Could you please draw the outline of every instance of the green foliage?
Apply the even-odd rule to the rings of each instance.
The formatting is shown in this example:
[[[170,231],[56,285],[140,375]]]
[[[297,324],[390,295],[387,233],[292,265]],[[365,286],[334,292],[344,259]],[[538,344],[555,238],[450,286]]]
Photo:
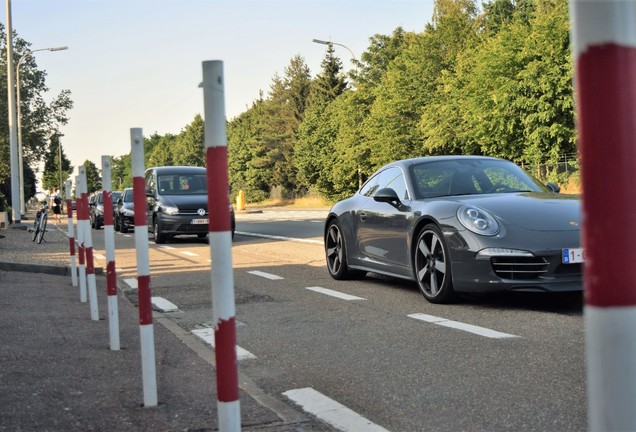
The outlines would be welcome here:
[[[262,92],[251,107],[228,123],[229,177],[233,196],[243,189],[248,202],[265,201],[275,190],[282,198],[298,196],[312,189],[331,201],[350,195],[380,166],[392,160],[426,155],[449,154],[481,154],[509,159],[527,167],[539,177],[565,184],[566,177],[578,169],[571,156],[564,166],[559,157],[576,152],[567,0],[489,0],[479,8],[475,0],[436,0],[433,19],[418,33],[395,29],[391,35],[374,35],[353,69],[346,75],[332,45],[328,45],[319,73],[312,79],[302,57],[293,56],[283,76],[274,75],[266,98]],[[203,164],[203,120],[198,116],[178,135],[154,135],[147,139],[146,155],[149,165]]]
[[[73,168],[70,161],[66,156],[61,141],[62,134],[55,134],[50,139],[45,156],[44,165],[44,169],[42,175],[42,185],[45,191],[51,190],[54,186],[59,190],[64,191],[64,187],[65,183],[73,172]],[[25,192],[25,199],[29,199]]]
[[[87,193],[90,194],[94,192],[102,189],[101,176],[100,171],[95,164],[89,160],[86,160],[83,164],[86,170]]]
[[[18,36],[14,29],[13,46],[13,59],[15,64],[19,64],[20,93],[19,98],[23,153],[24,164],[36,169],[39,164],[45,161],[49,145],[49,137],[59,134],[60,127],[68,123],[67,113],[73,106],[70,91],[64,89],[59,95],[51,97],[45,94],[49,91],[46,85],[46,72],[38,69],[35,55],[28,55],[24,57],[31,48],[31,44]],[[10,196],[10,161],[7,91],[6,34],[4,25],[0,23],[0,90],[2,103],[0,103],[0,189]],[[25,174],[25,199],[30,199],[33,188],[27,184],[27,179]],[[18,75],[16,70],[16,80]]]

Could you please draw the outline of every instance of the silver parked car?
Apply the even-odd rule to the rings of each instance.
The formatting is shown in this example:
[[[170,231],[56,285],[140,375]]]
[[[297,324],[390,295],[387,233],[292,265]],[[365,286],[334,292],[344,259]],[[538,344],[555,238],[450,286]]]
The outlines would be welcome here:
[[[581,211],[580,200],[577,195],[561,195],[555,184],[542,185],[512,162],[494,158],[474,156],[437,156],[396,161],[381,168],[361,188],[356,194],[335,204],[326,219],[324,238],[328,271],[333,278],[338,280],[365,276],[369,272],[414,280],[425,298],[434,303],[452,302],[462,292],[525,291],[582,291],[583,252],[580,237]]]

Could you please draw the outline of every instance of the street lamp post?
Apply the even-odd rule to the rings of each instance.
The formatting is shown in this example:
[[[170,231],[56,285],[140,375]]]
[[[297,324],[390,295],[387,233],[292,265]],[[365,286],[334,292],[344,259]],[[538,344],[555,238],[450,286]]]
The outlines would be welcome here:
[[[16,120],[15,104],[16,104],[14,88],[14,74],[15,70],[13,60],[13,46],[12,33],[11,10],[11,0],[6,0],[6,35],[7,41],[6,45],[7,55],[6,57],[7,61],[8,114],[9,137],[10,149],[11,185],[11,197],[12,219],[14,224],[19,224],[21,221],[21,216],[19,196],[19,182],[17,141],[15,120]]]
[[[67,50],[68,46],[60,46],[62,47],[41,48],[43,49],[30,50],[26,51],[21,57],[17,63],[16,68],[16,89],[17,129],[19,176],[20,179],[19,184],[19,189],[22,217],[24,216],[25,210],[24,187],[25,183],[23,169],[23,156],[22,135],[20,105],[20,86],[21,82],[20,77],[20,67],[23,61],[29,57],[34,53],[40,51],[56,51]]]
[[[342,47],[346,49],[350,52],[352,61],[353,62],[357,61],[356,57],[352,50],[346,46],[340,43],[328,41],[317,39],[313,39],[312,42],[325,45],[336,45]],[[355,67],[355,62],[354,65]]]

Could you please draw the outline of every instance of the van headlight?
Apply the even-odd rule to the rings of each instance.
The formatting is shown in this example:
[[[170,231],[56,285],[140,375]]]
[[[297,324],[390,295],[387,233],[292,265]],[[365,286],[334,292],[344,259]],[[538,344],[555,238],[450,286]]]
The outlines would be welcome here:
[[[176,215],[179,213],[179,209],[177,207],[171,206],[163,205],[161,206],[161,210],[164,214],[171,215]]]

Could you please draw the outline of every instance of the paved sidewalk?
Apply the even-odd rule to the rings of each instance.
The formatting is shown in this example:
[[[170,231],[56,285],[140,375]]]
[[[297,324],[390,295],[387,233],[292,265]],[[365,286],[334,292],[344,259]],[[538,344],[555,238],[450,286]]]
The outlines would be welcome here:
[[[91,321],[88,303],[80,302],[79,287],[73,287],[67,266],[70,261],[66,222],[58,226],[51,224],[45,236],[46,243],[38,244],[31,241],[31,234],[24,230],[10,228],[0,230],[0,289],[0,431],[217,431],[217,404],[213,350],[155,311],[154,318],[155,349],[159,406],[143,407],[138,311],[124,296],[119,296],[121,351],[110,351],[109,346],[105,277],[97,276],[100,321]],[[334,431],[330,427],[303,413],[282,397],[273,397],[260,391],[249,378],[240,375],[242,431]]]

